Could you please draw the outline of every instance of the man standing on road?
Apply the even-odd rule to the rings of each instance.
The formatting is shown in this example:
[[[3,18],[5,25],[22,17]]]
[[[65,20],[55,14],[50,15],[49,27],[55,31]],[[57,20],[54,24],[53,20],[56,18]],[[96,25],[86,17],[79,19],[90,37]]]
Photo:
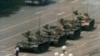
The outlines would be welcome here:
[[[15,49],[16,53],[14,54],[17,56],[19,56],[19,48],[18,45]]]

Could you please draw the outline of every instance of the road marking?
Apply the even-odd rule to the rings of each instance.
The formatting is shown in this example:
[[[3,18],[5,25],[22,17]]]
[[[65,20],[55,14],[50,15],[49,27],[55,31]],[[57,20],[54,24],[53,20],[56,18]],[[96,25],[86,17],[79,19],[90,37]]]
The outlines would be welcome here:
[[[61,3],[65,1],[66,0],[60,0],[59,3]]]
[[[71,3],[72,4],[78,2],[80,0],[75,0],[69,3]]]
[[[19,25],[27,23],[33,20],[35,19],[32,19],[32,20],[26,21],[22,23],[9,27],[2,30],[0,30],[0,31],[4,31],[15,27],[19,26]],[[21,34],[23,32],[21,32],[17,34],[4,39],[0,40],[0,41],[4,41],[11,38],[15,37]],[[39,27],[39,26],[36,27],[32,29],[35,29]],[[55,19],[54,21],[50,21],[52,22],[56,21]],[[45,25],[44,23],[42,26]],[[50,22],[49,21],[49,23],[50,23]],[[25,32],[25,31],[24,30],[24,32]]]
[[[14,54],[6,54],[8,55],[4,55],[7,56],[12,56]]]
[[[4,41],[17,36],[21,34],[23,32],[16,34],[7,38],[0,40],[0,42],[3,41]]]
[[[0,45],[0,48],[4,48],[8,46],[4,46]]]
[[[11,47],[3,50],[0,52],[6,52],[8,50],[15,48],[15,46],[13,46]],[[16,49],[12,50],[15,51],[15,50]]]
[[[27,23],[38,18],[38,17],[34,19],[28,21],[28,20],[23,22],[23,23],[18,24],[4,29],[1,29],[0,31],[4,31],[14,27],[20,26],[18,25],[22,24]],[[23,32],[21,32],[17,34],[4,39],[0,40],[0,41],[4,41],[11,38],[15,37],[21,34]],[[63,18],[73,15],[71,14],[64,16]],[[53,12],[51,12],[49,13],[42,16],[44,16],[49,14]],[[35,29],[39,27],[37,27],[32,28]],[[51,22],[57,21],[55,20]],[[43,25],[45,25],[44,23]],[[30,30],[32,30],[31,28]],[[81,8],[81,7],[80,6],[80,8]],[[49,23],[49,22],[48,21],[48,23]],[[47,24],[47,23],[46,22],[46,24]],[[24,30],[24,32],[25,32],[25,31]]]
[[[35,19],[32,18],[31,20],[27,20],[23,22],[12,26],[2,29],[0,29],[0,32],[8,30],[16,27],[21,25],[32,21],[38,19],[36,18],[40,18],[38,17],[34,18]],[[51,13],[47,13],[43,15],[40,16],[42,17],[48,15],[54,12],[49,12]]]
[[[18,24],[5,28],[0,30],[0,32],[3,31],[5,31],[9,29],[14,28],[18,26],[29,22],[33,20],[36,20],[34,19],[30,20],[28,20]]]
[[[2,29],[0,29],[0,32],[8,30],[16,27],[21,25],[32,21],[38,19],[36,18],[40,18],[38,17],[34,18],[35,19],[32,18],[31,20],[27,20],[23,22],[9,27]],[[54,12],[49,12],[51,13],[47,13],[41,16],[41,17],[44,16],[48,15]],[[35,13],[38,14],[43,12],[45,11],[40,11],[38,12]]]
[[[5,39],[1,40],[0,41],[4,41],[17,36],[21,34],[23,32],[19,32],[21,33],[16,34]],[[52,20],[51,23],[58,20],[59,19],[61,18],[59,18],[53,21]],[[72,15],[73,14],[69,14],[69,15],[63,17],[67,17]],[[29,29],[32,30],[37,28],[39,27],[34,27],[36,28]],[[9,48],[7,48],[7,50],[11,48],[11,47]],[[47,24],[46,22],[45,24],[42,24],[44,25]],[[51,22],[48,22],[49,24]],[[46,13],[46,15],[47,15],[47,14]],[[37,19],[37,18],[36,17],[36,19]],[[33,19],[32,18],[32,20],[33,20]],[[31,21],[31,20],[30,19],[30,21]],[[25,32],[25,31],[24,30],[24,32]],[[12,48],[13,48],[14,47],[12,47]],[[3,51],[3,50],[2,49],[2,51]],[[42,25],[41,25],[41,26],[42,26]]]
[[[0,41],[4,41],[17,36],[21,34],[22,32],[19,33],[9,37],[2,40],[0,40]],[[45,23],[41,25],[40,26],[42,26],[46,24],[52,23],[58,20],[59,19],[61,19],[59,18],[57,19],[56,19],[52,21]],[[3,52],[10,49],[14,48],[14,46],[3,50],[2,49]],[[37,29],[39,26],[38,26],[36,27],[29,30],[32,30]],[[70,13],[69,15],[65,16],[67,17],[71,15]],[[24,32],[25,32],[25,31],[24,30]]]
[[[65,13],[66,12],[60,12],[62,13],[58,13],[57,15],[61,15]]]
[[[34,13],[36,14],[40,14],[44,12],[45,11],[40,11],[38,12]]]
[[[88,43],[95,40],[100,39],[100,37],[98,37],[87,41],[86,42],[81,44],[81,45],[75,47],[79,48],[86,45]],[[70,52],[77,49],[75,48],[71,48],[73,49],[68,50],[68,52]]]

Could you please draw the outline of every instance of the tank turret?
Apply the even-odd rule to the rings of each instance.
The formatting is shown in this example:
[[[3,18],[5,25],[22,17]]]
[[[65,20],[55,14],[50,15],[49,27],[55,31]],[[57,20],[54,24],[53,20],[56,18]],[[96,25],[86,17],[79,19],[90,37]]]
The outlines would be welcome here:
[[[33,34],[29,31],[26,32],[21,35],[25,35],[24,36],[26,39],[18,43],[17,44],[18,47],[19,45],[20,51],[31,51],[39,53],[47,51],[49,47],[50,41],[49,41],[47,36],[42,35],[41,36],[39,32],[37,32],[34,34]]]
[[[61,46],[65,44],[66,42],[66,33],[57,26],[50,26],[50,24],[48,29],[46,28],[44,28],[44,30],[50,38],[50,41],[51,45],[56,46]],[[45,26],[46,26],[46,25],[45,24]]]
[[[62,26],[63,26],[65,30],[68,35],[69,36],[66,38],[70,39],[76,39],[80,38],[81,28],[76,26],[73,22],[72,20],[67,20],[63,19],[63,21],[64,23],[61,22],[62,19],[59,20],[59,21]]]
[[[76,20],[74,20],[74,24],[78,25],[77,26],[82,28],[82,30],[84,30],[89,31],[94,29],[95,20],[90,18],[91,17],[87,14],[89,13],[85,13],[85,14],[78,16]]]

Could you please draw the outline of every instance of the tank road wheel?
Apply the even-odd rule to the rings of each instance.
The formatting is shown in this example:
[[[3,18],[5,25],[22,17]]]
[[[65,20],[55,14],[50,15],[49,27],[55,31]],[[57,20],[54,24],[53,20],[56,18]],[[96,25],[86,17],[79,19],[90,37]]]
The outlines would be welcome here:
[[[49,43],[47,42],[48,43],[40,44],[36,49],[35,51],[34,49],[34,52],[39,53],[46,52],[49,48]]]
[[[59,38],[58,41],[54,42],[54,46],[58,46],[57,47],[63,46],[66,42],[66,36],[63,36]]]
[[[84,29],[85,30],[89,31],[94,29],[95,20],[93,19],[92,19],[89,24],[89,26],[85,26]]]
[[[82,29],[78,29],[78,30],[73,31],[69,34],[68,39],[72,40],[76,40],[76,39],[80,38],[81,30]]]

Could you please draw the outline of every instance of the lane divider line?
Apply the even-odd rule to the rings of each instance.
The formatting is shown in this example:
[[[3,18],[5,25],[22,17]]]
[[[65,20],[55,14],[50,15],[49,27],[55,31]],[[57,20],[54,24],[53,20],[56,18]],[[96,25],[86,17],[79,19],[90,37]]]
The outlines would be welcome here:
[[[14,54],[6,54],[8,55],[4,55],[7,56],[12,56]]]
[[[1,51],[2,52],[6,52],[8,50],[15,48],[15,46],[13,46],[11,47]],[[15,51],[14,49],[13,51]]]
[[[0,40],[0,41],[4,41],[14,37],[19,35],[23,32],[19,33],[13,36],[11,36],[6,39]],[[36,28],[30,29],[31,30],[36,29],[38,27],[34,27]],[[70,15],[64,16],[67,17],[71,15],[73,14],[68,14]],[[56,21],[55,19],[54,21]],[[49,22],[48,21],[48,23],[49,23]],[[44,25],[45,25],[45,24],[44,23]],[[9,48],[8,47],[8,49],[9,49]]]
[[[38,12],[34,13],[36,14],[40,14],[44,12],[45,11],[40,11]]]
[[[100,39],[100,37],[99,37],[92,39],[78,46],[75,47],[79,48],[86,45],[88,43],[92,41],[94,41],[98,39]],[[74,50],[76,50],[76,48],[72,48],[74,49],[71,49],[67,52],[70,52]]]
[[[60,13],[56,15],[62,15],[66,12],[62,12]]]
[[[15,35],[11,36],[5,39],[2,40],[0,40],[1,42],[17,36],[20,35],[22,32],[19,33]],[[65,16],[63,18],[68,17],[68,16],[71,16],[72,14],[69,14],[69,15]],[[38,28],[38,27],[36,27],[29,30],[32,30]],[[51,22],[51,23],[59,19],[57,19]],[[48,23],[42,24],[44,25]],[[50,22],[47,22],[50,23]],[[60,19],[60,18],[59,18]],[[25,32],[25,31],[24,32]]]
[[[30,22],[39,18],[40,17],[35,17],[37,18],[32,19],[34,18],[30,19],[32,20],[27,20],[23,22],[12,26],[2,29],[0,29],[0,32],[8,30],[16,27],[26,23]],[[50,14],[54,12],[50,12],[50,13],[45,14],[41,16],[42,17]]]
[[[12,38],[17,36],[21,34],[22,33],[24,32],[22,32],[19,33],[9,37],[2,40],[0,40],[0,42],[5,41]],[[40,25],[40,27],[46,24],[52,23],[60,19],[61,18],[57,19],[54,20],[41,25]],[[14,48],[14,46],[3,50],[0,51],[4,51]],[[38,28],[39,26],[35,27],[31,29],[28,30],[33,30]],[[71,15],[70,13],[69,15],[65,16],[67,17]],[[23,31],[25,32],[27,31]]]
[[[19,24],[14,25],[3,29],[0,29],[0,32],[8,30],[12,28],[14,28],[21,25],[29,22],[37,19],[38,18],[40,17],[38,17],[34,18],[35,19],[32,18],[31,20],[27,20]],[[48,15],[54,12],[50,12],[50,13],[45,14],[41,16],[41,17],[44,16]],[[43,12],[45,11],[40,11],[38,12],[35,13],[38,14]]]

